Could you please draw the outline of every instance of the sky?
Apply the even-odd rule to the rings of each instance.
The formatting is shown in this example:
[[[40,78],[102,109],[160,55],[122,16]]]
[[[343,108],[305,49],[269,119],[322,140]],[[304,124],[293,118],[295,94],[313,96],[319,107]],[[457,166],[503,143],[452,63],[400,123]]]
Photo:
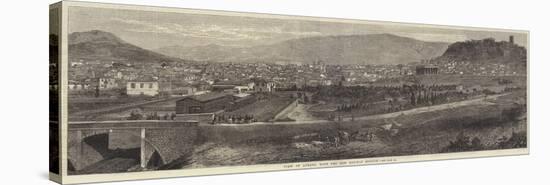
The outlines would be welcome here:
[[[503,40],[508,40],[509,36],[514,35],[516,44],[525,46],[527,41],[526,35],[517,33],[478,31],[455,29],[449,29],[390,24],[389,25],[362,23],[350,23],[289,19],[267,18],[259,18],[247,16],[227,16],[204,14],[196,14],[165,12],[155,12],[149,11],[83,7],[70,7],[69,12],[69,33],[96,30],[101,30],[113,33],[128,42],[146,49],[156,49],[164,47],[177,45],[185,47],[214,44],[227,46],[246,47],[276,43],[286,40],[298,38],[319,36],[342,35],[375,34],[386,33],[413,38],[418,40],[438,42],[453,42],[492,37],[498,41]]]

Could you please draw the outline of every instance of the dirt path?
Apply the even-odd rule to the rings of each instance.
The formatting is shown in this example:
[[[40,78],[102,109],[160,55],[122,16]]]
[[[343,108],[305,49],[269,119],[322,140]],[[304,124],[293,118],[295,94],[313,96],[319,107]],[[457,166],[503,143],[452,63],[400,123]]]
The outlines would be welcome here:
[[[477,105],[488,105],[495,104],[485,100],[494,100],[499,97],[508,94],[499,94],[495,95],[468,100],[437,105],[417,108],[401,111],[390,113],[375,115],[360,117],[355,118],[355,120],[368,120],[379,119],[392,118],[397,117],[403,115],[413,115],[423,113],[449,109],[466,106]],[[351,118],[344,118],[344,121],[351,121]]]
[[[294,110],[287,115],[289,118],[298,121],[307,121],[316,120],[317,118],[310,114],[307,110],[314,105],[298,104],[294,109]]]

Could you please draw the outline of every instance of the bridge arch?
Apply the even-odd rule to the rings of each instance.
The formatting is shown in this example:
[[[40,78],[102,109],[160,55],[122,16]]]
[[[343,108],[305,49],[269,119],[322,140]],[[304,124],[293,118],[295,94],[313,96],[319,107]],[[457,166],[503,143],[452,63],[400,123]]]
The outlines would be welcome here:
[[[87,172],[82,168],[94,169],[103,163],[98,163],[105,159],[112,156],[105,154],[118,148],[118,152],[133,152],[134,158],[138,158],[139,163],[144,169],[163,168],[181,163],[179,158],[188,155],[193,149],[193,144],[198,133],[198,122],[192,122],[173,120],[124,120],[120,121],[91,121],[73,122],[69,123],[68,140],[68,159],[71,160],[77,172]],[[104,144],[90,144],[95,142]]]
[[[113,145],[114,140],[110,138],[116,137],[123,134],[126,134],[132,138],[127,138],[134,142],[139,143],[139,146],[133,145],[136,148],[140,148],[140,152],[137,157],[137,159],[141,166],[147,168],[158,167],[160,166],[150,166],[153,165],[164,165],[166,160],[162,152],[157,145],[148,138],[142,135],[143,130],[147,133],[146,129],[139,129],[140,130],[132,129],[109,129],[109,142],[109,146],[112,150],[116,150],[120,148],[124,149],[124,148],[128,149],[128,143],[121,143],[121,147],[117,147],[117,145]],[[154,162],[150,161],[154,159]]]
[[[164,154],[155,143],[148,138],[141,135],[142,129],[107,129],[99,131],[97,130],[91,131],[85,130],[73,131],[75,136],[69,137],[71,147],[68,158],[69,166],[70,167],[69,171],[80,171],[96,163],[104,160],[118,157],[135,159],[142,168],[155,168],[164,165],[166,160]]]

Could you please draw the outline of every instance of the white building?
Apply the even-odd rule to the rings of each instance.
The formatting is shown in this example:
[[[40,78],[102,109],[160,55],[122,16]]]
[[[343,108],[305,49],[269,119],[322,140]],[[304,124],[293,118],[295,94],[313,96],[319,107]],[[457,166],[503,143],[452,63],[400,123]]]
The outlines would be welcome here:
[[[276,88],[276,84],[272,82],[268,82],[266,85],[268,93],[269,92],[273,92],[275,89]]]
[[[98,84],[100,89],[112,89],[117,87],[117,85],[115,79],[111,78],[99,78]]]
[[[245,93],[252,90],[253,89],[248,86],[235,86],[234,89],[237,90],[238,93]]]
[[[155,96],[159,94],[159,87],[158,82],[153,82],[149,81],[151,82],[127,82],[126,91],[127,95],[140,95]]]

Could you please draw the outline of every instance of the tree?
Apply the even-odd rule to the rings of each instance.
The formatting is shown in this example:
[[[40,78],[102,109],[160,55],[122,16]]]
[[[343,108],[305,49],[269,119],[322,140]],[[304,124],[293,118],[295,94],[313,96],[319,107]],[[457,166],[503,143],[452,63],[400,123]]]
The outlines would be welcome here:
[[[175,120],[176,116],[176,115],[177,114],[173,113],[170,115],[171,119],[171,120]]]
[[[309,103],[309,99],[307,95],[305,95],[303,96],[304,100],[304,103],[307,103],[305,104]]]
[[[485,148],[481,141],[478,137],[473,137],[475,138],[471,139],[462,132],[456,136],[456,137],[455,141],[450,141],[449,145],[443,149],[443,152],[455,152],[474,151],[482,150]]]
[[[139,113],[135,113],[137,112],[132,111],[130,115],[127,119],[128,120],[139,120],[143,119],[143,116]]]
[[[416,104],[416,97],[414,92],[411,92],[411,98],[410,96],[411,101],[411,105],[415,106]]]

